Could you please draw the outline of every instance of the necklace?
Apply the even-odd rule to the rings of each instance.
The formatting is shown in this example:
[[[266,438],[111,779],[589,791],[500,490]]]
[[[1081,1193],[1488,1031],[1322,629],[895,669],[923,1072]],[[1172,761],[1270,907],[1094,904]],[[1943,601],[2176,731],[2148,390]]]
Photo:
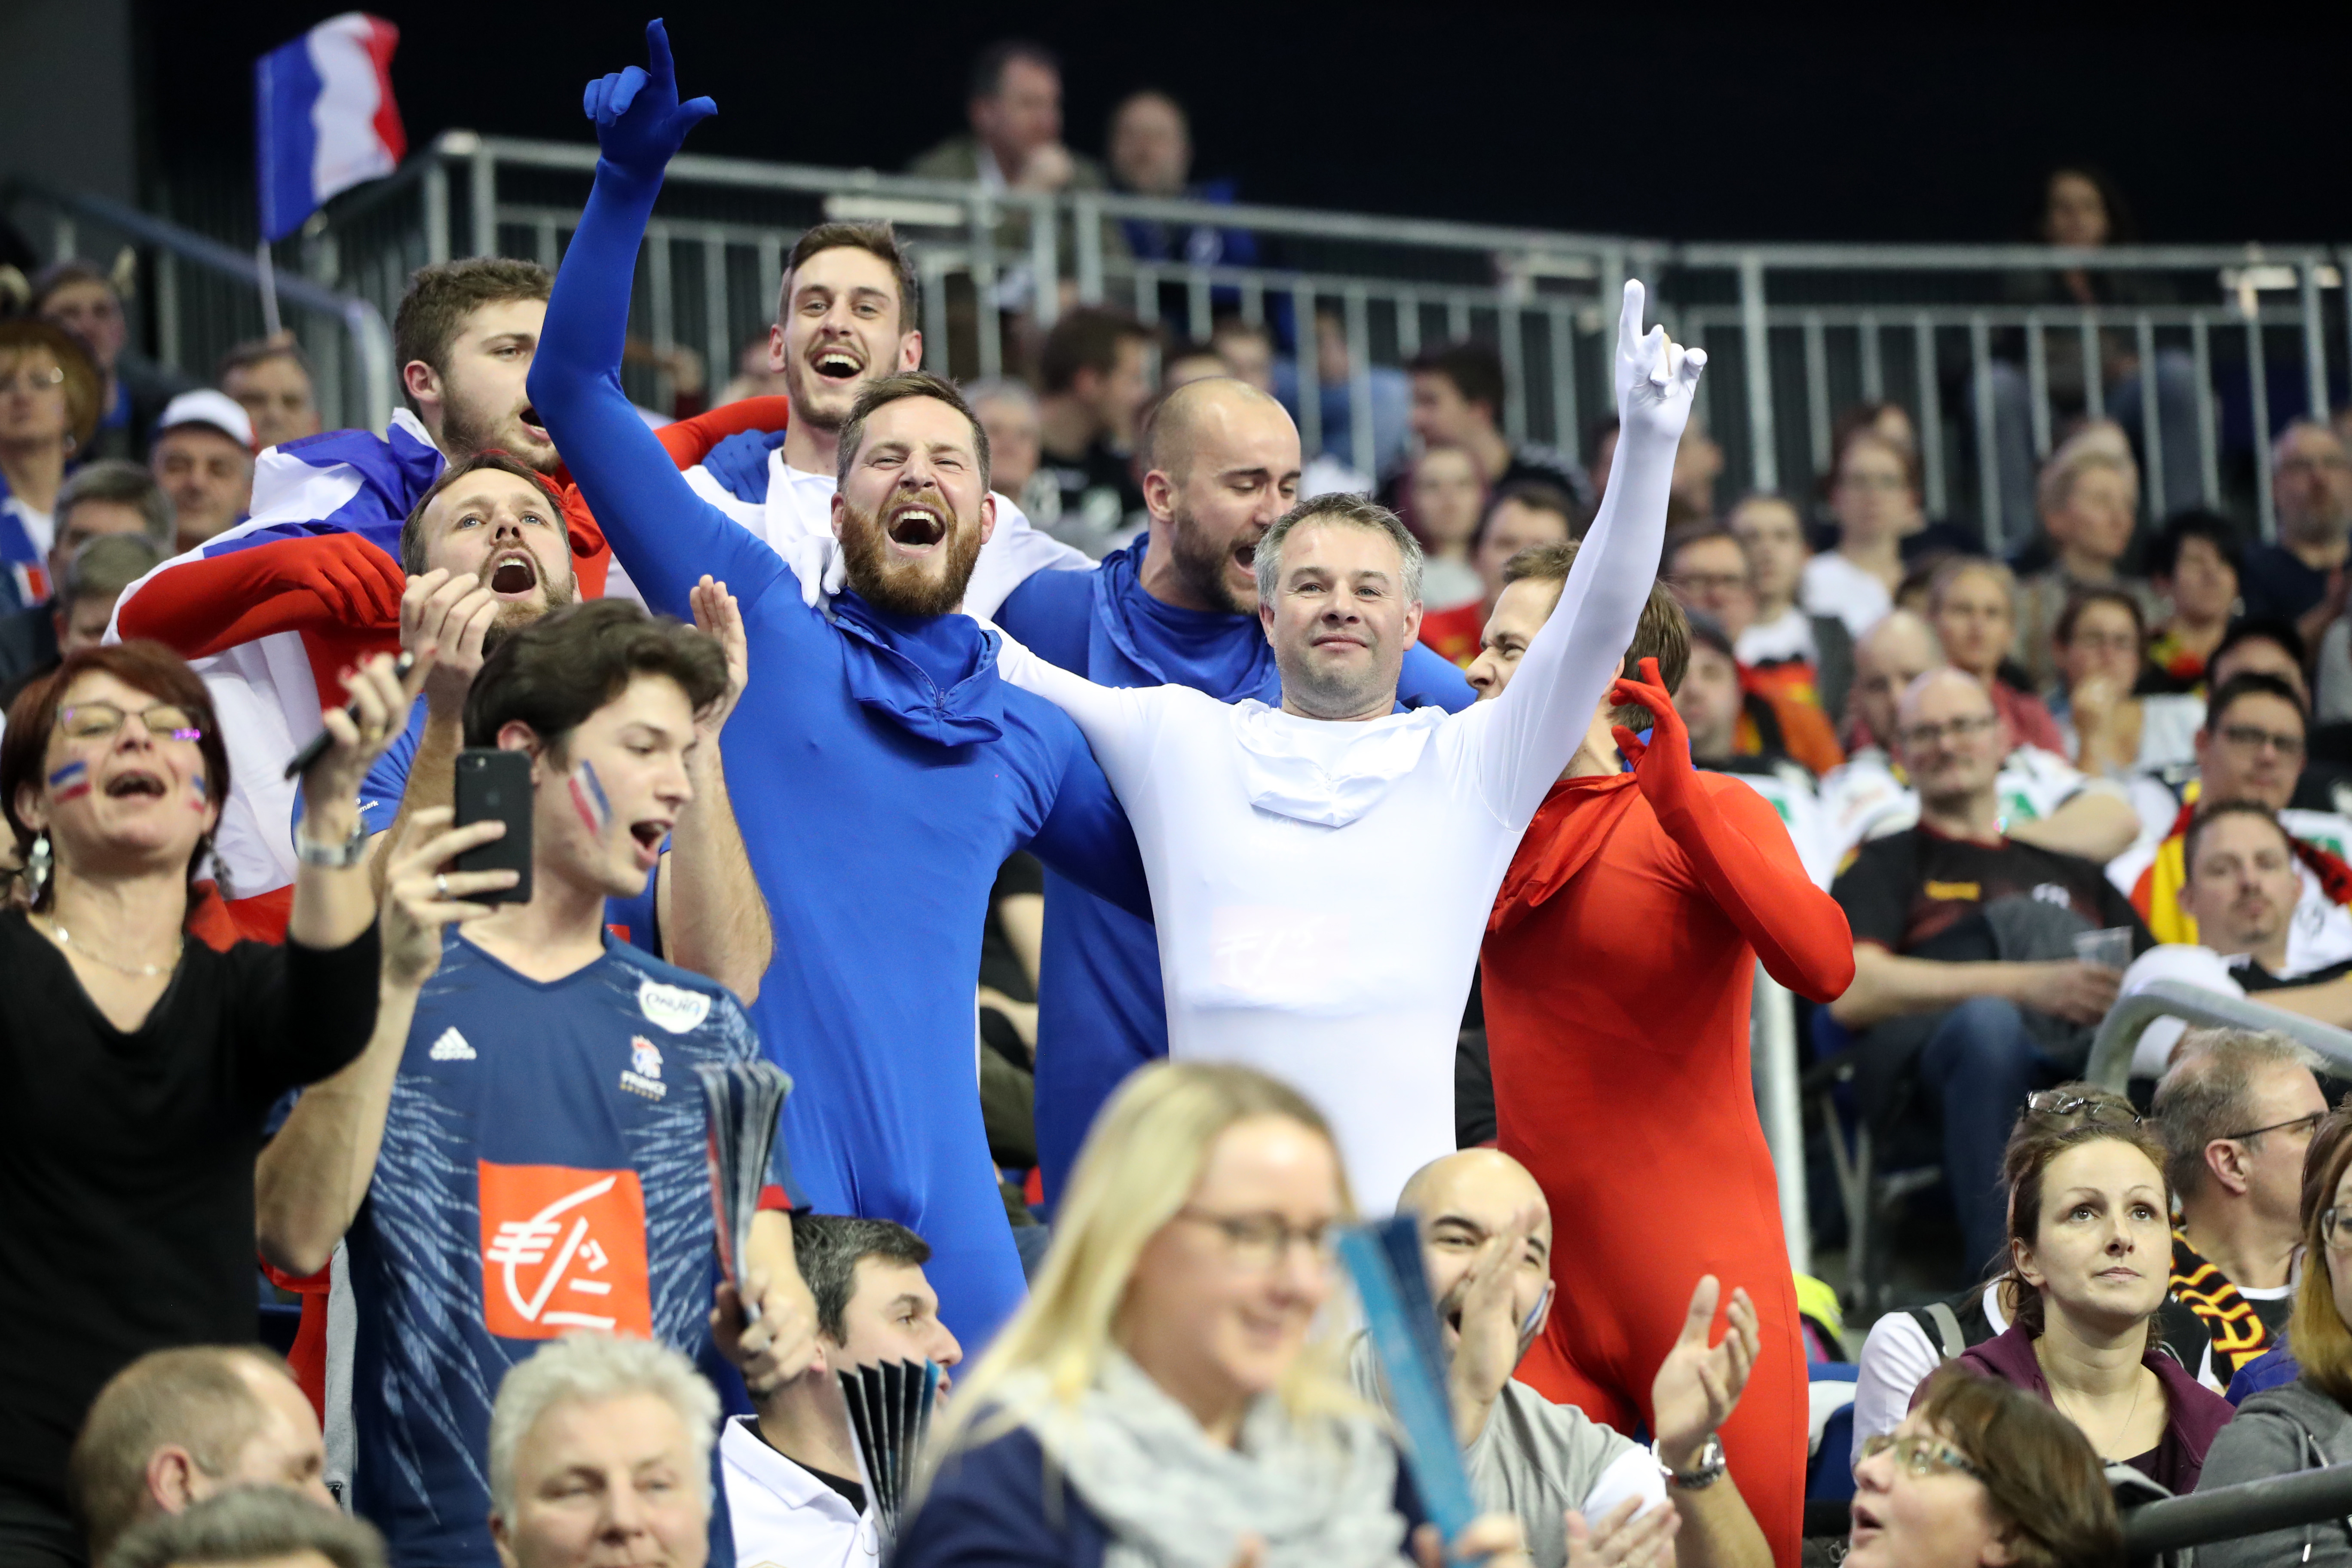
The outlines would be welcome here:
[[[68,950],[116,972],[134,977],[152,979],[175,969],[184,947],[184,940],[175,940],[173,958],[169,965],[160,965],[153,963],[133,966],[106,957],[86,944],[73,944],[68,930],[52,917],[43,916],[45,929],[61,950]]]
[[[2126,1437],[2131,1431],[2139,1401],[2149,1376],[2143,1366],[2135,1381],[2132,1400],[2118,1435]],[[2068,1410],[2057,1397],[2057,1387],[2052,1384],[2053,1404],[2089,1438],[2090,1430],[2087,1425]],[[2100,1456],[2104,1463],[2124,1463],[2130,1456],[2110,1456],[2102,1451]],[[2103,1449],[2105,1446],[2095,1443],[2094,1447]]]

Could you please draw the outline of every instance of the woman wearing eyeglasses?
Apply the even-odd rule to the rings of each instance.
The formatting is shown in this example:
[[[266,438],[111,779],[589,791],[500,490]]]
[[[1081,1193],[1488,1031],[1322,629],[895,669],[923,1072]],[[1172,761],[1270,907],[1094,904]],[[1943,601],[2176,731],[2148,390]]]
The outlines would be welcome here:
[[[44,563],[54,541],[53,512],[70,461],[86,453],[100,421],[102,385],[100,374],[77,340],[60,327],[26,316],[0,321],[0,609],[35,607],[58,585],[45,582]]]
[[[1960,1354],[1957,1364],[2042,1397],[2083,1431],[2105,1463],[2130,1465],[2176,1494],[2193,1490],[2213,1437],[2233,1414],[2225,1399],[2200,1385],[2160,1343],[2159,1313],[2169,1289],[2172,1247],[2166,1150],[2122,1098],[2077,1083],[2033,1095],[2011,1136],[2004,1157],[2011,1263],[2003,1295],[2016,1306],[2008,1330]]]
[[[2097,1457],[2079,1431],[2043,1403],[1991,1380],[1948,1368],[1927,1380],[1919,1404],[1895,1432],[1869,1438],[1856,1465],[1848,1568],[1969,1568],[1996,1563],[2014,1568],[2109,1568],[2123,1562],[2121,1528]]]
[[[2352,1462],[2352,1109],[2339,1109],[2325,1118],[2312,1140],[2304,1174],[2305,1259],[2287,1334],[2299,1374],[2245,1398],[2234,1420],[2214,1442],[2200,1486],[2210,1489]],[[2198,1563],[2225,1568],[2276,1563],[2352,1564],[2352,1520],[2341,1519],[2198,1548]]]
[[[117,1371],[146,1352],[174,1345],[250,1342],[256,1333],[254,1171],[267,1113],[285,1090],[331,1075],[362,1053],[373,1026],[379,978],[374,903],[360,856],[357,786],[408,704],[385,659],[352,680],[362,720],[329,713],[334,744],[307,775],[301,858],[283,948],[240,942],[191,926],[192,888],[229,786],[226,755],[205,687],[186,664],[158,644],[135,642],[79,651],[17,697],[0,743],[0,801],[24,874],[24,900],[0,912],[0,1561],[77,1562],[84,1551],[67,1500],[66,1455],[93,1394]]]
[[[1244,1067],[1163,1062],[1134,1074],[1097,1117],[1058,1205],[1053,1242],[1026,1303],[958,1389],[893,1552],[894,1568],[964,1564],[1200,1568],[1390,1568],[1404,1556],[1435,1568],[1439,1557],[1386,1429],[1351,1390],[1336,1336],[1313,1332],[1334,1288],[1333,1236],[1353,1214],[1339,1155],[1322,1116],[1288,1087]],[[1517,1521],[1496,1514],[1477,1521],[1453,1543],[1456,1556],[1525,1568]],[[1671,1568],[1671,1538],[1622,1560],[1632,1568]]]

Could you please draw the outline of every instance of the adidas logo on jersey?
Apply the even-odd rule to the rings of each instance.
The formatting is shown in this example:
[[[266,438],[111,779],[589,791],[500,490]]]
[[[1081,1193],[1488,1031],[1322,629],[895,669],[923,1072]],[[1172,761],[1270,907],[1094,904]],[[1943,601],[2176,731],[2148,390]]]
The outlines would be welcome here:
[[[438,1061],[475,1060],[478,1053],[454,1026],[446,1030],[434,1043],[428,1052],[429,1059]]]

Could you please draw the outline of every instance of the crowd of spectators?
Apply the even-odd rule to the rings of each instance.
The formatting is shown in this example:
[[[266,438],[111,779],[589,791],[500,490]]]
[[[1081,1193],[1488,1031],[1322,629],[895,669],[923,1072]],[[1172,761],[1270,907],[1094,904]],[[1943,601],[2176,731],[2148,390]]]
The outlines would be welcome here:
[[[324,431],[310,363],[290,335],[237,345],[199,386],[135,352],[120,274],[63,258],[0,326],[0,784],[16,875],[0,929],[0,1040],[18,1085],[0,1130],[0,1556],[50,1564],[760,1563],[1349,1564],[1476,1559],[1552,1568],[1762,1568],[1788,1500],[1748,1495],[1722,1436],[1764,1356],[1756,1280],[1706,1276],[1639,1373],[1638,1437],[1532,1385],[1559,1272],[1601,1230],[1503,1148],[1468,1147],[1420,1167],[1398,1198],[1420,1221],[1448,1406],[1480,1516],[1441,1542],[1370,1337],[1333,1311],[1338,1233],[1357,1216],[1348,1126],[1275,1076],[1197,1059],[1127,1071],[1047,1182],[1056,920],[1139,921],[1100,889],[1017,853],[993,874],[976,982],[977,1094],[926,1081],[941,1104],[975,1099],[1028,1293],[985,1337],[950,1327],[972,1245],[954,1214],[811,1213],[782,1139],[722,1274],[692,1070],[767,1055],[753,1004],[819,933],[782,918],[720,769],[720,734],[775,641],[724,580],[691,583],[691,626],[646,612],[541,422],[577,416],[530,372],[552,280],[531,264],[488,259],[421,270],[396,323],[405,407],[387,435]],[[1851,948],[1852,979],[1801,1012],[1814,1058],[1851,1068],[1851,1119],[1892,1159],[1936,1166],[1959,1235],[1927,1262],[1948,1293],[1859,1333],[1852,1449],[1811,1459],[1852,1479],[1851,1562],[2120,1563],[2118,1504],[2352,1460],[2352,1109],[2329,1110],[2324,1061],[2280,1034],[2156,1026],[2137,1043],[2132,1096],[2082,1082],[2094,1029],[2120,998],[2168,979],[2352,1028],[2352,458],[2330,425],[2294,422],[2267,453],[2279,542],[2250,545],[2227,517],[2145,505],[2131,399],[2155,396],[2170,460],[2181,367],[2105,344],[2106,419],[2075,417],[2037,471],[2017,474],[2021,389],[1996,361],[2000,478],[2038,527],[2007,560],[1926,507],[1918,433],[1898,404],[1845,409],[1812,490],[1722,494],[1723,453],[1693,421],[1672,451],[1664,551],[1627,670],[1568,773],[1643,773],[1675,744],[1776,827]],[[1614,418],[1569,453],[1507,436],[1502,356],[1477,340],[1359,366],[1339,316],[1219,309],[1202,341],[1072,300],[1001,376],[955,388],[917,375],[915,269],[886,227],[824,225],[791,252],[776,325],[709,409],[683,361],[664,453],[800,579],[796,599],[840,595],[860,511],[867,451],[930,452],[905,405],[964,411],[1000,532],[963,607],[1012,623],[1040,614],[1023,573],[1156,600],[1148,615],[1240,623],[1251,679],[1265,677],[1259,541],[1307,500],[1393,532],[1421,602],[1405,706],[1497,700],[1550,616],[1621,471]],[[1099,163],[1064,144],[1058,62],[1016,41],[975,63],[961,132],[914,169],[1013,194],[1080,189],[1233,203],[1233,183],[1196,177],[1184,105],[1155,88],[1118,102]],[[239,886],[229,836],[257,829],[245,653],[331,706],[322,755],[283,784],[282,886]],[[960,745],[1023,710],[969,708],[976,671],[902,663],[848,703]],[[935,1367],[939,1420],[918,1475],[883,1474],[856,1370]],[[497,821],[456,825],[457,779],[488,752],[522,754],[530,845],[499,862]],[[1105,246],[1149,260],[1255,261],[1246,229],[1119,219]],[[2074,168],[2049,183],[2045,237],[2090,248],[2129,237],[2113,190]],[[1097,606],[1081,673],[1146,686],[1164,648]],[[2342,1521],[2207,1550],[2225,1562],[2352,1561]],[[1459,1092],[1503,1100],[1473,991]],[[938,610],[835,598],[853,643]],[[302,1302],[288,1356],[253,1343],[260,1313]],[[2101,274],[2024,279],[2031,298],[2106,297]],[[1030,312],[1042,282],[1011,265],[985,308]],[[1806,1310],[1818,1361],[1839,1359],[1835,1311]],[[1298,451],[1300,397],[1318,395],[1322,452]],[[1029,209],[1006,203],[999,247],[1024,256]]]

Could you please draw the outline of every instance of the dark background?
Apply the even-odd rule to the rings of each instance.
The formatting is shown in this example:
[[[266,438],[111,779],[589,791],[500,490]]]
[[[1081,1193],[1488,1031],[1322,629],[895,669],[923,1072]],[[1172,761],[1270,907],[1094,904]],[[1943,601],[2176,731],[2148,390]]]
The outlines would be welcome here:
[[[892,169],[962,124],[966,70],[978,46],[1011,33],[1044,40],[1065,58],[1066,140],[1098,155],[1107,111],[1131,87],[1163,85],[1192,109],[1198,174],[1237,174],[1246,199],[1681,238],[2021,239],[2042,174],[2055,160],[2089,159],[2112,172],[2151,241],[2326,240],[2352,226],[2343,196],[2352,103],[2352,5],[2299,11],[2208,5],[2188,19],[2136,7],[2127,24],[1981,7],[1948,16],[1913,7],[1772,17],[1755,6],[1205,4],[758,5],[677,0],[667,14],[686,94],[711,93],[722,113],[695,133],[697,152]],[[413,146],[446,127],[584,141],[577,103],[588,77],[641,61],[645,5],[528,0],[372,0],[404,33],[393,74]],[[329,1],[249,0],[234,6],[137,0],[142,182],[240,168],[250,159],[250,60],[333,11]]]

